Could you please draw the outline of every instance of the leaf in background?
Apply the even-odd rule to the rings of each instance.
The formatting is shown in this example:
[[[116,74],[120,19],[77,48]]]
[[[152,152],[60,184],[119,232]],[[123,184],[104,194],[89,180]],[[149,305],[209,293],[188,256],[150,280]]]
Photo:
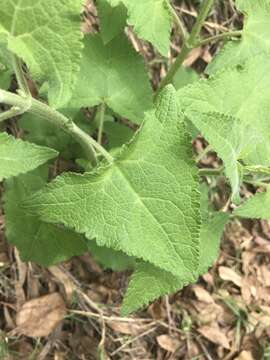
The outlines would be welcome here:
[[[234,148],[235,156],[231,157],[232,164],[230,165],[230,160],[227,151],[226,160],[228,166],[237,169],[237,164],[234,159],[241,160],[247,165],[257,165],[270,166],[270,104],[269,100],[270,78],[270,63],[265,60],[265,55],[261,55],[247,61],[243,67],[234,67],[220,72],[206,80],[202,80],[195,83],[178,91],[178,95],[179,103],[189,120],[193,122],[198,129],[203,132],[210,144],[213,140],[218,147],[215,149],[225,163],[223,151],[221,152],[223,144],[216,141],[215,136],[215,130],[219,131],[217,135],[225,140],[224,144],[229,143]],[[213,117],[208,120],[211,128],[206,130],[207,122],[205,114],[213,112],[227,115],[221,119],[219,114],[215,120]],[[206,122],[205,124],[200,118],[201,116]]]
[[[239,0],[237,2],[238,8],[245,13],[245,17],[243,33],[240,41],[230,41],[226,43],[224,47],[214,59],[207,68],[207,73],[212,74],[226,67],[241,64],[248,59],[251,59],[255,56],[263,52],[270,53],[270,4],[269,0]],[[268,60],[269,56],[264,57],[266,63]]]
[[[13,179],[5,181],[4,205],[5,217],[6,235],[9,242],[17,247],[24,262],[25,261],[32,261],[45,266],[49,266],[62,261],[66,260],[71,257],[76,255],[80,255],[87,251],[86,241],[79,235],[67,229],[42,222],[37,216],[27,215],[25,211],[21,206],[24,200],[40,189],[45,186],[48,175],[48,168],[44,166],[24,175],[21,175]]]
[[[9,52],[7,50],[7,44],[6,39],[3,35],[3,33],[1,36],[1,29],[0,32],[0,88],[6,90],[8,90],[10,86],[11,82],[11,78],[12,76],[13,70],[11,66],[11,60]]]
[[[122,315],[124,316],[136,310],[161,296],[175,292],[181,289],[189,283],[184,278],[173,276],[172,274],[147,263],[140,263],[131,278],[124,300],[121,310]],[[200,239],[200,257],[199,266],[196,273],[197,277],[208,271],[208,268],[212,266],[218,255],[221,236],[229,217],[226,213],[214,213],[207,221],[202,224]]]
[[[263,193],[258,193],[249,199],[236,209],[233,213],[234,216],[238,216],[246,218],[251,218],[269,220],[270,218],[270,193],[269,186],[267,190],[267,191]]]
[[[98,246],[94,240],[89,240],[87,243],[88,249],[92,255],[96,262],[98,262],[102,267],[106,269],[110,269],[114,271],[123,271],[127,270],[134,269],[136,263],[135,258],[128,256],[120,251],[115,251],[106,247],[102,247]]]
[[[32,170],[43,164],[49,160],[57,156],[57,152],[55,150],[44,147],[42,147],[17,139],[12,136],[10,136],[6,133],[0,133],[0,182],[4,179],[24,173]]]
[[[111,121],[106,121],[104,124],[104,132],[106,133],[108,140],[107,148],[110,150],[115,148],[119,148],[126,143],[130,141],[134,134],[134,132],[132,129],[125,125],[117,122]]]
[[[173,82],[174,85],[176,90],[178,90],[183,87],[187,85],[195,82],[199,80],[200,78],[197,72],[191,68],[186,67],[182,66],[176,73],[174,77]]]
[[[98,12],[100,20],[101,36],[105,45],[113,39],[123,31],[125,27],[127,18],[127,11],[125,6],[121,3],[117,6],[111,6],[107,0],[98,0],[97,5]]]
[[[0,34],[6,34],[8,49],[24,60],[28,67],[34,79],[40,82],[49,82],[49,103],[56,108],[62,107],[71,98],[72,90],[79,69],[80,57],[82,46],[81,40],[82,36],[80,29],[80,12],[82,8],[82,0],[30,0],[24,1],[0,0]]]
[[[20,128],[24,130],[24,138],[28,141],[32,142],[38,145],[45,146],[52,148],[60,152],[62,157],[66,159],[72,159],[78,157],[83,157],[85,153],[80,145],[68,134],[61,129],[49,122],[30,113],[24,113],[21,118],[19,122]],[[85,117],[82,112],[77,112],[72,116],[72,120],[82,129],[88,133],[91,133],[91,129],[90,122]]]
[[[105,246],[149,262],[176,275],[180,275],[188,281],[193,281],[198,264],[200,219],[198,181],[198,172],[192,157],[192,151],[189,137],[186,133],[184,124],[176,102],[175,90],[170,85],[161,95],[156,110],[148,113],[143,125],[129,145],[124,147],[118,158],[110,165],[100,167],[95,172],[82,175],[76,174],[66,174],[59,177],[44,189],[25,202],[25,209],[38,215],[46,221],[54,223],[61,223],[85,235],[90,240],[95,239],[98,246]]]
[[[104,102],[110,108],[118,114],[140,124],[144,116],[144,112],[152,108],[152,93],[149,81],[144,67],[143,60],[135,52],[124,35],[120,35],[105,45],[99,35],[87,36],[85,39],[85,47],[81,64],[81,68],[71,102],[69,106],[76,109],[98,105]]]
[[[113,6],[117,6],[122,2],[128,10],[128,21],[129,25],[133,26],[134,30],[138,37],[148,41],[153,44],[163,56],[168,56],[168,54],[170,43],[170,36],[172,25],[172,17],[166,0],[127,0],[106,0]]]

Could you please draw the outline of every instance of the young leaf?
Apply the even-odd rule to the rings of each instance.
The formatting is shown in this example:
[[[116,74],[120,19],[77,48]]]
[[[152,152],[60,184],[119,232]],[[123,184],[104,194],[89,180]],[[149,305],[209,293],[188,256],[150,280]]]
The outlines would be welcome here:
[[[125,6],[121,3],[117,6],[111,6],[107,0],[98,0],[97,4],[98,12],[100,20],[101,36],[105,45],[109,42],[123,31],[125,27],[127,18],[127,11]]]
[[[269,187],[266,192],[262,193],[258,193],[240,206],[234,211],[233,215],[242,217],[247,218],[252,218],[269,220],[270,218],[270,192]]]
[[[171,13],[168,8],[167,0],[147,0],[149,1],[141,0],[122,0],[128,10],[128,21],[129,25],[133,26],[135,32],[139,37],[152,43],[164,57],[168,55],[170,41],[170,35],[172,23]],[[112,6],[119,4],[120,0],[108,0]]]
[[[208,73],[212,74],[225,67],[241,64],[248,59],[253,57],[258,54],[265,52],[266,53],[270,51],[270,5],[269,0],[241,0],[237,2],[238,8],[245,13],[245,18],[243,32],[241,39],[238,41],[229,41],[215,58],[213,62],[211,62],[207,69]],[[267,62],[268,57],[264,60]]]
[[[86,241],[79,235],[69,230],[43,222],[36,216],[27,215],[21,205],[23,201],[33,193],[45,186],[48,173],[48,168],[44,167],[35,170],[27,174],[5,181],[4,206],[5,216],[6,234],[8,241],[17,247],[24,262],[25,261],[33,261],[44,266],[49,266],[65,260],[75,255],[80,255],[87,251]]]
[[[188,284],[189,282],[181,276],[177,277],[148,263],[140,263],[131,278],[127,292],[125,296],[121,311],[124,316],[139,309],[141,307],[161,296],[178,291]],[[224,213],[216,213],[206,222],[202,224],[200,239],[200,259],[198,269],[196,273],[197,277],[204,274],[217,258],[218,254],[220,240],[224,227],[228,220],[228,215]]]
[[[82,47],[81,40],[82,36],[80,30],[80,13],[82,6],[82,0],[34,0],[22,1],[0,0],[0,34],[3,33],[7,39],[8,49],[19,57],[23,59],[28,66],[33,77],[40,82],[49,82],[49,100],[50,104],[57,108],[61,107],[68,101],[71,96],[72,90],[79,68],[80,58],[80,54]]]
[[[199,76],[196,71],[191,68],[186,67],[182,66],[176,73],[173,80],[173,83],[177,91],[178,90],[187,85],[195,82],[199,80],[200,77]]]
[[[78,109],[82,107],[93,106],[100,104],[104,102],[114,111],[120,115],[129,119],[137,123],[141,123],[145,111],[151,109],[152,105],[152,94],[149,81],[141,58],[135,52],[124,35],[119,35],[105,46],[99,34],[94,36],[87,36],[85,39],[85,46],[78,79],[69,108]]]
[[[133,136],[134,135],[134,131],[128,127],[123,124],[111,121],[106,121],[104,124],[104,131],[106,134],[108,138],[108,142],[107,147],[109,149],[119,148],[124,144],[129,142]]]
[[[192,281],[198,265],[200,217],[197,169],[193,161],[189,136],[186,134],[184,124],[176,102],[175,91],[170,85],[163,93],[157,105],[156,110],[149,113],[142,127],[129,145],[125,147],[112,165],[102,166],[94,172],[82,175],[76,174],[66,174],[59,177],[46,188],[35,195],[25,203],[26,209],[41,216],[45,221],[63,224],[85,234],[88,239],[96,239],[98,246],[106,246],[152,263],[161,268],[176,275],[181,275],[188,281]]]
[[[21,140],[8,135],[7,133],[0,133],[0,161],[1,165],[0,170],[0,182],[4,179],[24,173],[32,170],[51,159],[57,156],[57,152],[54,150],[45,147],[41,147]]]

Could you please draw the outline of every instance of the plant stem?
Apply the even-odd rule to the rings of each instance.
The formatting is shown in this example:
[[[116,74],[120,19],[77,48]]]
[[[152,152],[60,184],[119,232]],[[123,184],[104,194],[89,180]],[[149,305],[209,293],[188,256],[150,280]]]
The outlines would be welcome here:
[[[201,9],[194,26],[193,27],[191,33],[189,37],[185,42],[178,56],[175,61],[170,68],[167,74],[163,79],[160,84],[157,94],[158,95],[163,88],[170,83],[171,83],[175,75],[178,70],[182,65],[185,59],[189,53],[195,46],[196,41],[205,20],[215,0],[204,0],[202,4]]]
[[[104,123],[105,112],[106,108],[106,104],[104,102],[102,103],[101,104],[99,110],[99,121],[98,138],[98,143],[101,144],[102,144],[102,139]]]
[[[170,0],[167,0],[167,5],[176,25],[182,37],[183,41],[185,41],[186,37],[186,31],[180,19],[173,6],[171,5]]]
[[[240,31],[236,31],[226,32],[213,36],[203,39],[196,44],[196,48],[197,47],[203,46],[213,41],[222,40],[227,38],[236,37],[240,37],[242,34],[243,33],[242,30],[238,30]]]
[[[51,108],[46,104],[32,98],[31,106],[28,110],[28,112],[33,114],[50,122],[63,130],[68,133],[79,142],[84,149],[89,160],[93,161],[93,147],[104,156],[109,163],[112,163],[114,159],[103,147],[90,136],[78,127],[73,121],[69,119],[59,112]],[[8,92],[4,90],[0,89],[0,103],[2,103],[19,108],[23,110],[28,103],[28,99],[18,95]]]
[[[23,92],[23,96],[27,97],[31,97],[31,93],[29,89],[27,81],[25,77],[21,60],[16,56],[17,55],[12,54],[12,63],[13,67],[16,77],[18,85],[21,91]]]
[[[223,167],[215,169],[213,168],[205,168],[199,169],[199,175],[202,176],[214,176],[221,175],[223,171]]]

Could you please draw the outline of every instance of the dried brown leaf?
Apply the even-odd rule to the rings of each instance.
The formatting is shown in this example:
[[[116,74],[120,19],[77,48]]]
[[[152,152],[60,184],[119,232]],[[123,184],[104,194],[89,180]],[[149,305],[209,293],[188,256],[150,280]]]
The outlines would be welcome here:
[[[221,279],[225,281],[229,281],[233,282],[236,286],[241,287],[242,285],[242,280],[240,275],[236,273],[233,269],[224,266],[220,266],[219,269],[219,275]]]
[[[201,327],[198,331],[207,339],[212,342],[225,348],[226,349],[230,349],[230,345],[228,339],[218,326],[213,324],[212,326],[205,326]]]
[[[156,338],[158,343],[161,348],[169,352],[170,352],[174,353],[178,348],[181,344],[180,340],[177,339],[171,336],[164,334],[165,335],[161,335]]]
[[[16,318],[17,332],[25,335],[31,337],[39,337],[48,336],[57,326],[64,317],[66,313],[66,307],[64,302],[61,296],[57,293],[51,293],[53,294],[46,295],[39,298],[28,301],[25,303],[17,314]]]

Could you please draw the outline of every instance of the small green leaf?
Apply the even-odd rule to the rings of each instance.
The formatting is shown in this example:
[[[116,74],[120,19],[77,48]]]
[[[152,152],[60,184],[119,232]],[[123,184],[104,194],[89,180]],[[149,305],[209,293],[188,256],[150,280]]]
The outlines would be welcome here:
[[[238,41],[230,41],[226,43],[224,47],[207,68],[208,73],[212,74],[220,70],[234,65],[243,64],[247,59],[251,59],[255,56],[261,53],[270,51],[270,5],[269,0],[238,0],[237,2],[238,8],[245,13],[245,18],[243,32],[241,39]],[[267,62],[268,57],[267,55],[265,61]]]
[[[172,21],[171,14],[168,8],[168,5],[166,0],[127,0],[122,0],[128,10],[128,21],[129,25],[133,26],[135,32],[139,37],[152,43],[163,56],[167,56],[169,51],[171,27],[172,27]],[[112,6],[115,6],[121,2],[118,0],[108,0]]]
[[[7,133],[0,133],[0,161],[1,165],[0,170],[0,182],[4,179],[24,173],[32,170],[43,164],[49,160],[57,156],[57,152],[54,150],[45,147],[41,147],[21,140],[8,135]]]
[[[186,133],[183,118],[178,109],[174,90],[171,85],[163,93],[158,102],[156,110],[148,113],[143,125],[129,145],[124,147],[119,156],[112,165],[102,166],[92,173],[81,174],[66,174],[59,177],[43,190],[35,195],[25,203],[25,209],[41,216],[42,220],[54,223],[61,223],[85,235],[90,240],[95,239],[98,246],[105,246],[151,263],[173,274],[182,276],[188,281],[193,281],[198,264],[199,247],[200,211],[198,184],[198,172],[192,157],[190,138]]]
[[[81,69],[71,102],[69,106],[76,109],[98,105],[105,102],[108,107],[118,114],[131,120],[138,124],[142,122],[144,112],[152,108],[152,93],[142,59],[135,52],[124,35],[120,35],[105,45],[99,35],[87,36],[85,39],[85,46],[81,65]]]
[[[189,68],[182,66],[176,73],[173,80],[173,83],[177,91],[178,90],[185,86],[195,82],[199,80],[200,77],[199,76],[196,71],[191,68]]]
[[[109,149],[119,148],[126,143],[130,141],[134,134],[134,131],[127,126],[123,124],[116,122],[110,121],[106,121],[104,124],[104,131],[106,134],[108,139],[108,143],[106,147]]]
[[[19,57],[23,59],[28,66],[33,77],[40,82],[49,82],[49,103],[57,108],[62,107],[68,101],[71,96],[73,86],[79,69],[82,35],[80,29],[80,12],[82,8],[82,0],[30,0],[24,1],[0,0],[0,32],[6,36],[8,49]]]
[[[242,217],[247,218],[263,219],[268,220],[270,219],[270,193],[269,186],[267,190],[267,191],[263,193],[258,193],[245,202],[234,211],[233,215]]]
[[[97,4],[98,12],[100,20],[101,34],[104,44],[108,43],[123,31],[125,27],[127,18],[127,12],[126,8],[122,3],[117,6],[111,6],[107,0],[98,0]]]
[[[6,235],[9,242],[17,247],[24,262],[25,261],[32,261],[45,266],[49,266],[68,259],[73,256],[82,254],[87,251],[86,242],[83,237],[68,230],[60,226],[56,226],[40,221],[38,217],[27,215],[21,205],[25,199],[33,194],[33,192],[40,190],[46,183],[48,172],[48,167],[43,167],[24,175],[21,175],[16,178],[5,181],[4,205],[5,217]]]

